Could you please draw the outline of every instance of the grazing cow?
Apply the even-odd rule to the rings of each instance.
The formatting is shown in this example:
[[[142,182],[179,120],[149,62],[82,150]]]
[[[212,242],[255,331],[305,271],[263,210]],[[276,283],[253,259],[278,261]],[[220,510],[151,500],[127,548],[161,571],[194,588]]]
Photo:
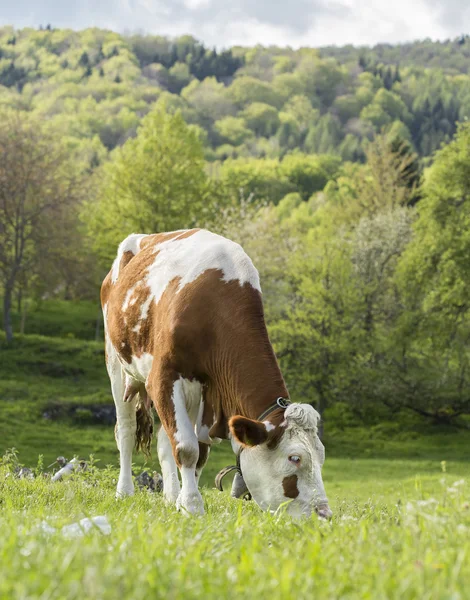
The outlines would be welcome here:
[[[152,401],[162,425],[158,434],[158,452],[164,483],[164,497],[181,509],[197,515],[204,512],[203,501],[198,489],[198,480],[212,444],[223,438],[230,439],[248,489],[261,509],[274,510],[286,502],[288,512],[294,516],[310,515],[313,509],[322,517],[331,516],[321,476],[324,448],[317,435],[318,413],[309,404],[291,404],[265,325],[258,272],[239,244],[205,230],[193,229],[152,235],[132,234],[121,243],[111,270],[102,285],[101,296],[105,326],[106,360],[117,414],[116,439],[120,454],[120,474],[117,487],[117,496],[134,494],[131,467],[133,447],[149,450],[152,432],[151,405]],[[181,475],[181,489],[177,468]]]

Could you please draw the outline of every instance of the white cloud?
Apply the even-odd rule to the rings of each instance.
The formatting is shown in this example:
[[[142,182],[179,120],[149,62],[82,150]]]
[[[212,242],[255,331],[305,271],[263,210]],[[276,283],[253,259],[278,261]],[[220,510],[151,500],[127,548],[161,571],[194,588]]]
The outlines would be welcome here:
[[[37,26],[48,23],[58,27],[84,28],[91,25],[110,27],[119,31],[132,30],[172,36],[190,33],[211,46],[226,47],[234,44],[251,45],[257,44],[299,47],[305,45],[315,46],[326,45],[393,43],[425,38],[440,39],[456,36],[470,29],[470,3],[466,0],[232,0],[131,0],[83,0],[79,3],[70,3],[63,0],[18,0],[11,2],[0,0],[3,5],[0,21],[20,27],[27,25]]]

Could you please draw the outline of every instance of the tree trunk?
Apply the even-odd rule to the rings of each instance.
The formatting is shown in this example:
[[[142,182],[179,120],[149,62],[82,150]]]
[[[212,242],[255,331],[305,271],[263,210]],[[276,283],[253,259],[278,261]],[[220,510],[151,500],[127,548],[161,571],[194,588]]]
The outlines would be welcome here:
[[[6,339],[7,343],[11,342],[13,338],[13,331],[11,314],[12,296],[13,289],[7,284],[4,291],[3,314],[3,320],[4,330],[6,335]]]
[[[318,436],[321,440],[323,438],[324,428],[324,421],[323,417],[325,409],[327,405],[327,400],[324,395],[322,389],[319,394],[320,400],[319,398],[318,411],[321,417],[318,429]]]
[[[27,313],[27,302],[23,302],[23,308],[21,313],[20,330],[20,334],[24,336],[25,330],[25,325]]]

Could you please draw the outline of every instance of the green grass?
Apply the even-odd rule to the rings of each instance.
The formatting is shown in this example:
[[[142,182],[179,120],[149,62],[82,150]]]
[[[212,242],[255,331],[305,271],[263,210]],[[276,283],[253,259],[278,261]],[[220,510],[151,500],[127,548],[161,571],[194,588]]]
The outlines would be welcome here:
[[[210,599],[254,597],[276,599],[296,598],[401,599],[467,599],[470,580],[470,485],[457,482],[453,472],[416,477],[412,467],[405,478],[399,466],[389,479],[386,465],[370,464],[369,469],[355,468],[356,463],[337,459],[330,466],[330,475],[335,474],[335,496],[331,504],[336,513],[331,523],[321,522],[315,517],[299,522],[292,521],[287,516],[262,513],[252,502],[234,501],[228,495],[206,489],[203,493],[207,515],[190,519],[165,505],[160,495],[139,491],[134,497],[119,501],[114,500],[116,473],[112,470],[94,471],[54,484],[41,478],[34,481],[17,480],[6,466],[0,469],[0,530],[1,598],[95,599],[198,598]],[[80,538],[65,539],[59,529],[84,517],[106,515],[112,527],[110,536],[94,530]],[[58,529],[57,533],[47,534],[40,529],[42,520]]]

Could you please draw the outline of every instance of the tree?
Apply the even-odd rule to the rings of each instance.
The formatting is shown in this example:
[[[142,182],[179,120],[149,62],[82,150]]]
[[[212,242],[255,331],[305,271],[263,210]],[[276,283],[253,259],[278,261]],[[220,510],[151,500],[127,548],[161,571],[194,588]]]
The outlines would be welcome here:
[[[316,58],[311,59],[308,57],[303,60],[299,66],[298,71],[300,78],[304,85],[304,89],[313,103],[317,97],[325,108],[330,107],[334,100],[340,85],[343,81],[345,76],[344,72],[335,60],[331,59],[320,60]]]
[[[236,111],[232,102],[228,99],[225,86],[217,81],[213,76],[202,81],[194,80],[182,90],[181,95],[197,113],[199,123],[204,126],[208,126],[213,122],[224,118],[233,115]]]
[[[54,249],[57,238],[65,233],[50,225],[66,211],[67,206],[76,203],[79,194],[77,180],[65,149],[48,133],[40,122],[19,114],[10,112],[1,116],[0,124],[0,272],[3,291],[3,321],[7,342],[13,339],[11,316],[12,298],[15,287],[38,269],[38,264],[44,264],[44,254],[49,247]]]
[[[470,176],[470,123],[460,124],[454,140],[436,154],[435,160],[424,181],[414,239],[408,249],[400,266],[400,282],[402,286],[408,316],[406,330],[410,338],[417,340],[421,358],[418,362],[427,372],[434,389],[434,402],[419,408],[442,418],[448,418],[461,414],[470,413],[470,355],[468,350],[470,338]]]
[[[111,161],[100,170],[97,176],[97,199],[87,205],[86,214],[90,235],[99,254],[108,265],[114,256],[118,245],[123,238],[133,232],[151,233],[191,227],[210,216],[214,194],[209,194],[209,181],[204,169],[204,155],[197,131],[186,124],[180,112],[172,114],[166,112],[165,106],[159,105],[143,119],[136,138],[129,139],[123,146],[115,151]]]
[[[79,62],[78,64],[82,67],[87,67],[91,64],[90,63],[89,57],[87,52],[83,52],[79,60]]]
[[[245,108],[242,112],[242,116],[251,130],[258,136],[263,136],[268,137],[274,134],[279,126],[280,122],[279,121],[278,111],[273,107],[267,104],[260,102],[254,102]]]
[[[287,178],[287,180],[294,184],[298,192],[304,200],[308,200],[314,193],[322,190],[330,179],[334,178],[340,165],[340,159],[336,157],[327,155],[307,155],[298,153],[294,153],[285,156],[281,164],[280,173]]]
[[[253,137],[253,133],[246,125],[246,119],[228,116],[215,122],[215,129],[224,140],[236,145],[242,144],[247,139]]]
[[[258,102],[268,104],[276,108],[280,108],[283,104],[283,100],[281,96],[270,84],[248,76],[242,76],[236,78],[227,90],[228,97],[232,99],[238,106],[243,107],[251,103]]]

